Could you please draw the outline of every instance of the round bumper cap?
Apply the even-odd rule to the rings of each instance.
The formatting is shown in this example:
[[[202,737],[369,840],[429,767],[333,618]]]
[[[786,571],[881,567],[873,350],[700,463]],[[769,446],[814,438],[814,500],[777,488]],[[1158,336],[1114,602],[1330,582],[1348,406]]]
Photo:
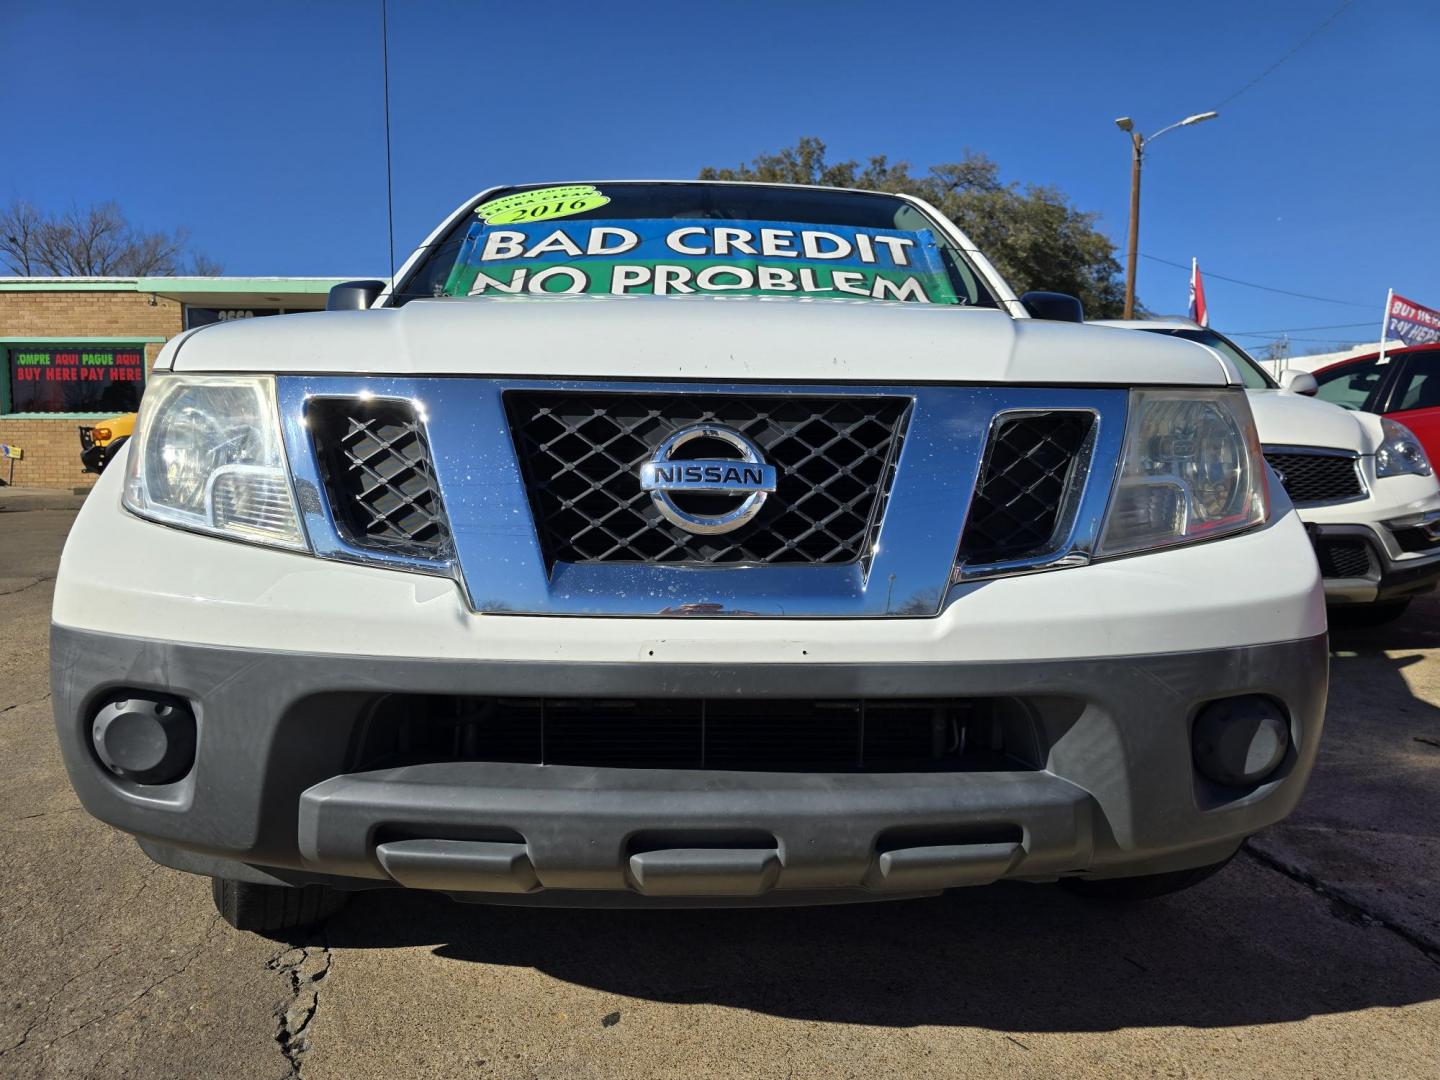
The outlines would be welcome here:
[[[185,775],[193,765],[195,748],[195,718],[189,707],[178,699],[162,695],[136,695],[111,700],[98,711],[92,724],[92,743],[103,765],[113,773],[142,784],[171,783]]]
[[[1204,708],[1196,719],[1192,736],[1192,749],[1196,766],[1206,776],[1217,783],[1232,787],[1244,787],[1259,783],[1276,770],[1284,759],[1290,744],[1289,727],[1285,711],[1272,699],[1257,695],[1245,695],[1212,702]]]

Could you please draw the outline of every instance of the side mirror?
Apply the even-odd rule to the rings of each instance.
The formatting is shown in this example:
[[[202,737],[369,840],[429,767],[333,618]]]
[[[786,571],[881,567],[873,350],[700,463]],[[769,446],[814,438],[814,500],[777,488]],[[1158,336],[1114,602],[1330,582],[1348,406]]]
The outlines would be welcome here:
[[[1279,380],[1280,387],[1283,392],[1306,396],[1315,396],[1320,388],[1313,374],[1295,369],[1285,369],[1280,373]]]
[[[1033,317],[1039,319],[1080,323],[1084,322],[1083,306],[1080,300],[1068,294],[1044,291],[1030,291],[1020,297],[1020,302]]]
[[[379,280],[354,280],[340,283],[330,289],[325,310],[364,310],[369,308],[386,287],[386,283]]]

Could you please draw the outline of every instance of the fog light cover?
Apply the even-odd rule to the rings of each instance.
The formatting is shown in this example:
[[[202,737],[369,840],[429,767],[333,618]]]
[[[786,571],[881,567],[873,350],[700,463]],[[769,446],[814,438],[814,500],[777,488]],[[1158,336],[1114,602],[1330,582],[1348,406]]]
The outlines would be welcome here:
[[[1285,710],[1272,699],[1257,694],[1211,701],[1197,716],[1192,733],[1192,751],[1197,769],[1210,780],[1229,787],[1252,787],[1270,776],[1282,764],[1290,745],[1289,727]]]
[[[196,741],[196,720],[187,703],[171,696],[138,692],[126,697],[114,697],[98,710],[92,723],[91,735],[94,748],[102,764],[115,775],[146,785],[173,783],[190,771],[194,761]]]

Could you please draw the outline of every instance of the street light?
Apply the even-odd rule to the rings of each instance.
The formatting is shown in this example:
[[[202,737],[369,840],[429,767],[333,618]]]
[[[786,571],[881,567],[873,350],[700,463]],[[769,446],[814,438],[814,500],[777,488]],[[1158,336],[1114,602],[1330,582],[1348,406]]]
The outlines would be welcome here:
[[[1115,122],[1117,127],[1131,136],[1133,154],[1125,296],[1123,317],[1127,319],[1133,318],[1135,295],[1136,264],[1138,256],[1138,237],[1141,173],[1145,145],[1175,128],[1190,126],[1216,118],[1219,112],[1213,110],[1188,116],[1159,130],[1149,137],[1142,136],[1134,127],[1132,117],[1117,118]]]

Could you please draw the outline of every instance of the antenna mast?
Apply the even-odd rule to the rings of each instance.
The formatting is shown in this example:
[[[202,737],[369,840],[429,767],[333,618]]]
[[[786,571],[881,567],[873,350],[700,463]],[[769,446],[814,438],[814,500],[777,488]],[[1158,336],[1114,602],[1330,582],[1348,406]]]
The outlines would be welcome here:
[[[390,288],[394,289],[395,267],[395,254],[393,216],[393,192],[390,100],[388,66],[388,0],[381,0],[382,28],[382,58],[385,125],[385,153],[387,196],[387,218],[389,249],[389,266]]]

